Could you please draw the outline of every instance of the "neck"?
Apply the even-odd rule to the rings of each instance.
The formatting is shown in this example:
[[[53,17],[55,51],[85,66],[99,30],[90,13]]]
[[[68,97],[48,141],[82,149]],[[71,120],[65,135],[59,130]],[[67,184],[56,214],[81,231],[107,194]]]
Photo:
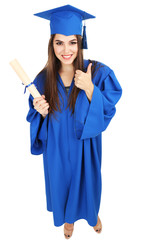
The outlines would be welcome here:
[[[62,63],[61,67],[60,72],[74,72],[74,68],[73,64],[64,64]]]

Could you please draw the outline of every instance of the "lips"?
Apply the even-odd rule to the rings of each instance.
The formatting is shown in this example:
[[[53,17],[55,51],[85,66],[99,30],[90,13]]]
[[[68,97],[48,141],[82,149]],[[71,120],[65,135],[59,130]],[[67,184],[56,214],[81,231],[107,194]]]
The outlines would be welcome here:
[[[63,59],[68,60],[72,57],[72,54],[68,55],[62,55]]]

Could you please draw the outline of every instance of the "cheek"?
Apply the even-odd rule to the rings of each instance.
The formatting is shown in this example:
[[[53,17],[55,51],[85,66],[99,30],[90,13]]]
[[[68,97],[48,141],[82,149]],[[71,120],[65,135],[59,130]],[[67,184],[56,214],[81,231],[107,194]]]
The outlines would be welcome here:
[[[59,55],[60,54],[62,50],[60,46],[54,45],[54,51],[55,55]]]
[[[72,46],[72,51],[75,53],[79,52],[78,51],[78,47],[79,46],[76,45]]]

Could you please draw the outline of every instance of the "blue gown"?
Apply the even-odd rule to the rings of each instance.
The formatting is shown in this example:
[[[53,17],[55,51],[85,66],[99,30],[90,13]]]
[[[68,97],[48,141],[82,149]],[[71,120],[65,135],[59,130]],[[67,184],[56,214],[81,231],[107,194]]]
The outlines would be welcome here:
[[[53,212],[54,226],[60,226],[66,222],[72,223],[80,219],[85,219],[91,227],[97,225],[97,218],[100,206],[101,196],[101,165],[102,145],[101,141],[102,137],[102,133],[108,126],[116,111],[115,105],[121,97],[122,91],[121,87],[117,80],[113,71],[107,66],[99,62],[97,66],[102,66],[92,80],[94,85],[94,89],[91,102],[89,102],[84,90],[81,90],[78,95],[76,102],[74,114],[71,117],[71,112],[68,107],[66,110],[68,96],[70,94],[74,84],[74,79],[72,82],[67,95],[63,81],[58,73],[57,85],[64,101],[64,107],[62,104],[62,113],[56,111],[57,120],[51,116],[51,120],[47,114],[45,120],[33,107],[33,98],[30,94],[29,101],[30,108],[27,116],[27,120],[30,124],[31,153],[36,155],[43,154],[44,171],[47,206],[47,210]],[[45,78],[45,73],[41,72],[33,81],[42,95]],[[89,63],[89,60],[84,60],[84,65],[86,69]],[[59,93],[59,98],[62,103],[60,94]]]

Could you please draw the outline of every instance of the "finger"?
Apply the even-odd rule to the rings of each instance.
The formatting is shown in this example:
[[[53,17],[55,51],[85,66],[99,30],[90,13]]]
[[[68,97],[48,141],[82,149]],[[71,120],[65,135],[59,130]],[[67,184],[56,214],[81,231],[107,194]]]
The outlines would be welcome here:
[[[43,115],[41,112],[41,115],[43,116],[44,120],[48,114],[48,112],[45,112]]]
[[[92,64],[91,62],[88,66],[87,71],[88,74],[91,74],[91,70]]]
[[[82,76],[83,72],[79,72],[81,73],[76,73],[75,76],[78,77]]]
[[[33,103],[34,103],[38,102],[41,98],[42,97],[37,97],[33,99]]]
[[[76,70],[76,74],[81,74],[83,72],[80,70]]]
[[[33,100],[33,105],[35,105],[41,103],[41,101],[47,101],[42,98],[44,97],[38,97]]]
[[[78,79],[75,79],[75,85],[79,84],[78,83]]]
[[[80,80],[81,78],[81,76],[80,75],[76,75],[75,78],[76,80]]]
[[[79,87],[79,84],[77,80],[75,83],[76,88],[77,87]]]
[[[39,106],[48,102],[42,98],[37,102],[35,103]]]
[[[34,101],[38,101],[42,100],[44,95],[40,96],[42,97],[38,97],[34,98],[33,102]]]
[[[35,104],[34,107],[36,110],[41,110],[43,107],[45,103],[46,105],[46,102],[45,102],[41,104],[39,102]]]
[[[43,104],[42,104],[40,108],[42,109],[49,108],[49,104],[47,103]]]
[[[49,114],[48,113],[48,109],[46,108],[42,110],[41,113],[43,115]]]
[[[76,74],[75,74],[75,77],[74,78],[76,79],[80,76]]]
[[[44,108],[43,107],[42,112],[48,111],[49,107],[50,106]]]

